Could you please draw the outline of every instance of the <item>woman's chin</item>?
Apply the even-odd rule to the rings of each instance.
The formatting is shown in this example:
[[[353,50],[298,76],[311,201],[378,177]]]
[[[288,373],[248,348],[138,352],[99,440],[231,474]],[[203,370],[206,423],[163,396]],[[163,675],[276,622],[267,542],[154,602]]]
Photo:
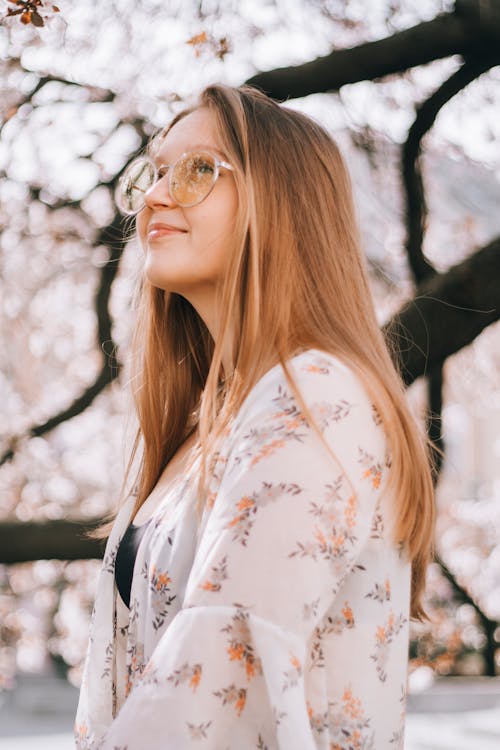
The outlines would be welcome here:
[[[170,292],[169,275],[167,274],[159,268],[157,263],[149,262],[148,257],[147,257],[144,268],[144,273],[146,277],[152,285],[160,288]]]
[[[189,281],[181,274],[166,273],[165,268],[161,269],[154,262],[149,264],[146,260],[144,271],[146,277],[152,285],[161,289],[167,292],[171,292],[182,293],[182,289],[187,285],[189,288]]]

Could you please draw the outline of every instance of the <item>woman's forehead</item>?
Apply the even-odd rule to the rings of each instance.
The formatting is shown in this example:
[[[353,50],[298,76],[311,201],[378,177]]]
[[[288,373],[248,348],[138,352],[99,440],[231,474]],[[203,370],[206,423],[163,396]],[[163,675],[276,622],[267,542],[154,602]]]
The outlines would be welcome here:
[[[157,150],[167,149],[171,143],[173,148],[184,145],[187,147],[192,147],[198,144],[212,145],[214,147],[219,146],[216,122],[213,113],[204,107],[189,112],[171,125],[167,125],[157,136]]]
[[[172,125],[167,127],[154,137],[149,150],[151,156],[160,160],[164,163],[169,163],[186,151],[202,149],[213,151],[223,158],[228,158],[222,148],[215,129],[212,113],[203,107],[186,115]]]

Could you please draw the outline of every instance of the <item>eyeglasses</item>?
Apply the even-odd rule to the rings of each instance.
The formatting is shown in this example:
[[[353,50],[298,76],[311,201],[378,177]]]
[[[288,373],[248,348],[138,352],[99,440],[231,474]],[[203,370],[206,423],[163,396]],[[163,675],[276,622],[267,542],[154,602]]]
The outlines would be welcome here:
[[[219,159],[209,151],[203,150],[183,153],[178,160],[171,165],[164,164],[157,167],[151,159],[146,157],[139,157],[130,163],[121,176],[115,192],[115,201],[120,211],[126,215],[133,215],[139,212],[145,205],[144,195],[168,171],[168,187],[170,195],[177,204],[183,207],[190,207],[198,204],[206,198],[212,190],[219,175],[220,166],[233,171],[233,166]]]

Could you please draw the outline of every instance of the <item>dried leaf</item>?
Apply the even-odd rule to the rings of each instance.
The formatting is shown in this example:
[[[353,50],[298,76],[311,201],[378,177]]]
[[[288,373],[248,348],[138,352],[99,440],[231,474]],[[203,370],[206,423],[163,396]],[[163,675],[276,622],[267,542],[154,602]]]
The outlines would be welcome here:
[[[33,11],[32,16],[32,24],[37,27],[43,27],[44,25],[44,21],[37,11]]]
[[[218,46],[216,51],[216,55],[219,59],[223,60],[224,56],[230,51],[230,46],[229,41],[227,37],[224,37],[218,40]]]
[[[207,42],[207,35],[205,31],[201,32],[201,33],[194,36],[186,42],[188,43],[186,44],[199,45]]]

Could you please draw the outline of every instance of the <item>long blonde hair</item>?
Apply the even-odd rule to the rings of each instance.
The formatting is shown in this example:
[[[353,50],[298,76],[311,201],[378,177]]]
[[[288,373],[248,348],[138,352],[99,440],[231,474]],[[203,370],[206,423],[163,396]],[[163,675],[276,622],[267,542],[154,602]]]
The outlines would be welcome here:
[[[206,499],[206,482],[218,444],[246,396],[271,363],[281,362],[285,375],[311,424],[315,424],[285,362],[296,352],[313,347],[333,354],[351,367],[361,378],[382,420],[390,445],[391,466],[387,488],[396,497],[394,542],[405,545],[412,565],[411,618],[429,619],[422,605],[427,565],[433,556],[435,511],[432,454],[437,447],[420,428],[406,400],[405,388],[395,363],[396,342],[384,337],[378,325],[359,240],[349,175],[336,143],[321,125],[308,116],[281,105],[253,87],[216,84],[204,88],[195,104],[177,113],[167,128],[154,136],[147,148],[151,153],[173,125],[200,106],[213,113],[221,145],[233,167],[239,203],[231,257],[219,297],[220,329],[215,343],[202,319],[186,298],[153,286],[143,274],[138,289],[139,301],[131,348],[133,394],[139,423],[122,486],[122,496],[139,445],[142,449],[134,482],[136,495],[133,517],[154,488],[164,468],[194,428],[198,427],[201,460],[198,512]],[[223,380],[222,355],[231,331],[233,374]],[[90,534],[94,539],[108,536],[117,513]]]

